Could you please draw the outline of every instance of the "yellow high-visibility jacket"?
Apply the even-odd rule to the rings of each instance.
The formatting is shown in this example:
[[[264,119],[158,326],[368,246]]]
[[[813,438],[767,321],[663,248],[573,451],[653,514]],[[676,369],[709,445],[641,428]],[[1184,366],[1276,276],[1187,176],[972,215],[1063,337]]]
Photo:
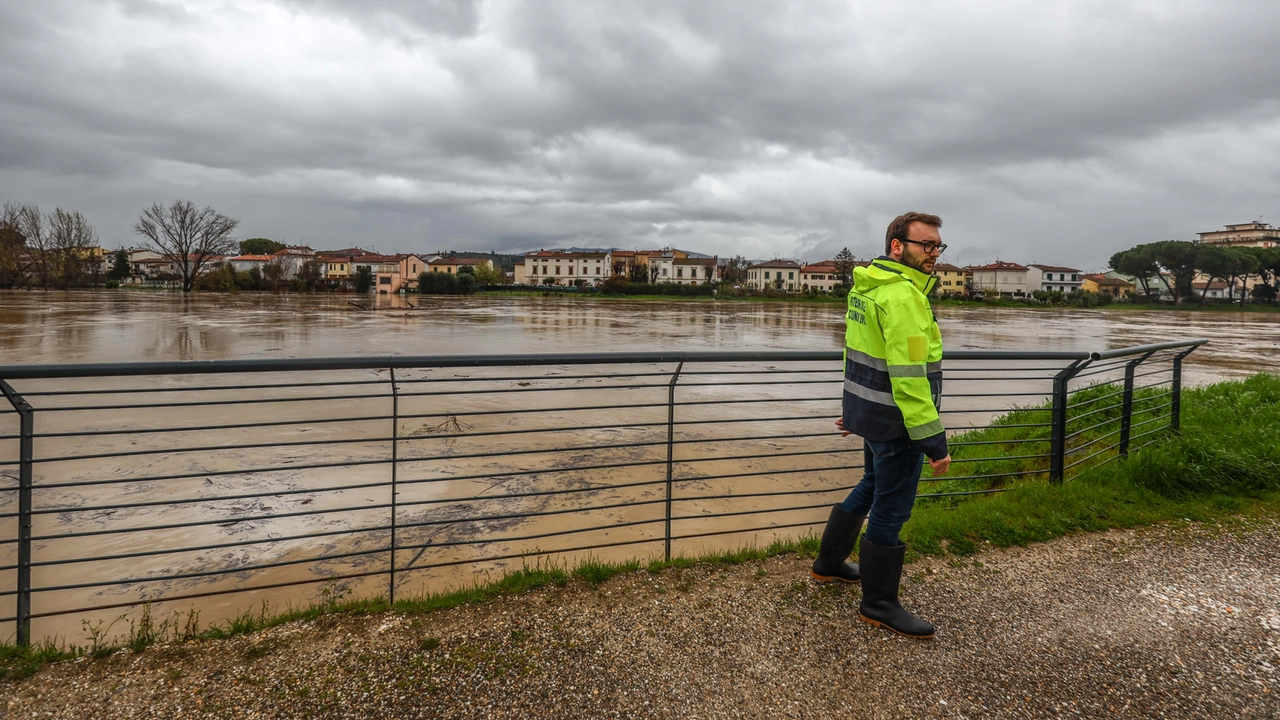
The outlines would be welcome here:
[[[939,415],[942,386],[942,339],[927,296],[937,278],[882,256],[867,267],[854,268],[854,283],[847,300],[843,422],[846,429],[869,440],[884,441],[908,437],[917,448],[936,461],[948,455],[945,431]]]

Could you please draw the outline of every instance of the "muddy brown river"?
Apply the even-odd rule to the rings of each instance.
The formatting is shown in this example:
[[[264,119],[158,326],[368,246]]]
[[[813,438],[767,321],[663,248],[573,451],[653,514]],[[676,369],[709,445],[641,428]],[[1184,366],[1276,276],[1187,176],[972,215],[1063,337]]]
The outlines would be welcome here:
[[[332,597],[384,594],[388,586],[392,400],[387,370],[261,376],[205,376],[14,382],[37,409],[33,586],[34,636],[84,641],[83,621],[108,623],[138,601],[156,600],[156,613],[199,611],[202,623],[218,622],[265,601],[277,609]],[[563,366],[535,369],[408,370],[397,374],[396,593],[402,598],[493,578],[526,565],[662,556],[667,464],[667,383],[674,366]],[[237,295],[184,297],[170,292],[0,293],[0,364],[28,364],[302,357],[710,350],[838,350],[843,338],[841,306],[794,303],[593,300],[559,297],[455,298]],[[858,446],[829,432],[838,409],[838,369],[810,363],[764,368],[741,364],[690,366],[681,374],[672,461],[674,553],[696,554],[807,533],[857,479]],[[1264,370],[1280,373],[1280,314],[940,308],[938,315],[948,349],[1097,350],[1200,337],[1213,341],[1188,358],[1183,378],[1192,385]],[[1040,399],[1046,383],[1006,379],[1035,373],[959,364],[948,365],[948,427],[980,427],[998,410]],[[15,589],[15,544],[0,547],[0,592]],[[0,463],[17,460],[17,440],[0,440]],[[0,520],[0,539],[14,537],[15,519]],[[8,488],[16,487],[16,466],[0,466]],[[1029,394],[993,400],[981,393],[1024,390]],[[0,615],[13,616],[13,594],[0,598]],[[4,513],[16,510],[16,491],[3,492]],[[16,415],[6,414],[2,434],[16,434]],[[199,385],[253,385],[214,391],[192,390]],[[265,586],[269,589],[216,595],[210,593]],[[254,563],[270,568],[224,573]]]

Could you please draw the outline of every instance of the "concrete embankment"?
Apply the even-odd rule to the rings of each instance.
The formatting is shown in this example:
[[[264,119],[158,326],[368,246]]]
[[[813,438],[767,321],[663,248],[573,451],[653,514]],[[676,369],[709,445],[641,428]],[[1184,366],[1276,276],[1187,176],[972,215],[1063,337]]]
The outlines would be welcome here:
[[[27,680],[2,686],[7,717],[123,718],[180,717],[266,718],[695,717],[1029,718],[1276,717],[1280,711],[1280,522],[1256,519],[1214,526],[1179,522],[1145,529],[1073,536],[1026,548],[991,550],[968,558],[924,559],[908,567],[903,599],[940,628],[936,641],[907,641],[857,621],[858,588],[818,587],[806,580],[807,559],[788,555],[739,565],[622,574],[594,588],[579,582],[434,614],[322,618],[228,640],[187,643],[50,666]]]

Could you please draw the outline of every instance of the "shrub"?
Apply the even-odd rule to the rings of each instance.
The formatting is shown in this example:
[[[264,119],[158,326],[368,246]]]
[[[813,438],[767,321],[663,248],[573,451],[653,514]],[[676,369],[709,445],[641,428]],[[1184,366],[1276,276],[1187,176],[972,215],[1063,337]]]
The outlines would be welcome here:
[[[421,272],[418,281],[418,290],[420,294],[453,295],[469,295],[474,293],[478,285],[475,275],[471,273],[461,273],[456,275],[437,271]]]

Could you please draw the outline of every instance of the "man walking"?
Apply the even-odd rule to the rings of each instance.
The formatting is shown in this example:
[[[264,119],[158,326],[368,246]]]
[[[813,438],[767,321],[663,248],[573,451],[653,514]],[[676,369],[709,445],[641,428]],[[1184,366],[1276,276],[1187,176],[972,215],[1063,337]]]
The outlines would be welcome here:
[[[840,505],[833,505],[811,573],[818,582],[862,582],[863,592],[859,613],[862,620],[912,638],[933,638],[934,626],[904,609],[897,599],[906,545],[899,543],[899,531],[910,516],[926,455],[936,475],[946,474],[951,460],[938,410],[942,386],[940,333],[927,296],[937,279],[932,276],[936,259],[946,248],[940,237],[941,220],[935,215],[908,213],[895,218],[887,229],[885,255],[854,271],[854,283],[847,300],[843,416],[836,422],[845,435],[856,434],[864,438],[864,477]],[[869,519],[859,547],[859,564],[846,563],[865,519]]]

